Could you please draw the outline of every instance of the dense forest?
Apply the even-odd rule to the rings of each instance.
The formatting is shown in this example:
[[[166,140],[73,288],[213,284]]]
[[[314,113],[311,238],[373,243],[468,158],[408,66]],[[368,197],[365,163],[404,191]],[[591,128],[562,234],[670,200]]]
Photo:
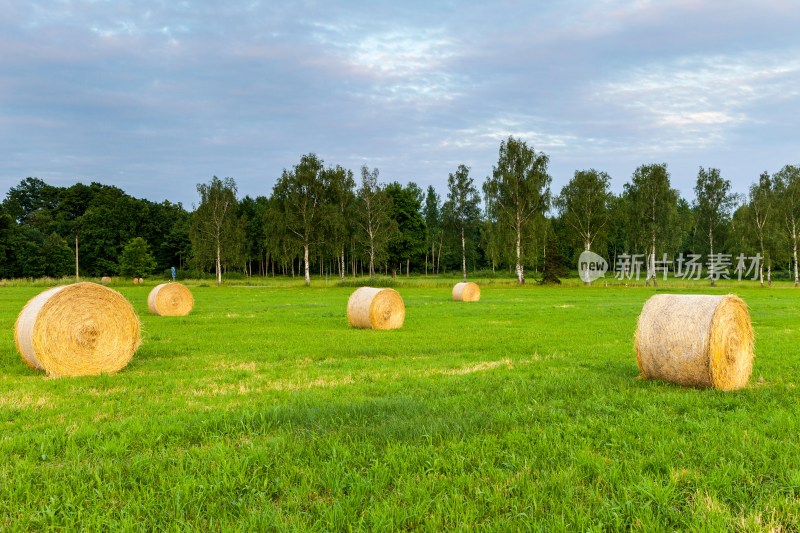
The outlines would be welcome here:
[[[577,257],[586,249],[605,257],[612,269],[633,257],[643,258],[643,275],[657,283],[658,271],[680,272],[685,257],[724,258],[734,267],[738,256],[760,257],[759,270],[747,274],[767,283],[776,276],[798,281],[797,251],[800,234],[800,166],[787,165],[774,174],[761,173],[743,194],[736,194],[717,168],[699,168],[693,199],[683,198],[671,185],[667,164],[644,164],[635,170],[619,195],[611,193],[609,174],[593,169],[579,170],[559,192],[552,191],[547,155],[528,146],[524,141],[511,137],[501,143],[493,173],[478,184],[463,164],[447,177],[447,192],[441,196],[431,185],[425,191],[414,183],[381,182],[379,170],[362,167],[357,174],[340,166],[328,166],[314,154],[304,155],[293,168],[284,170],[268,196],[240,197],[234,178],[218,178],[196,185],[200,203],[192,213],[179,203],[157,203],[132,197],[116,187],[95,183],[56,187],[30,176],[10,189],[0,205],[0,279],[75,276],[164,276],[174,266],[182,277],[200,277],[303,276],[309,284],[312,276],[392,275],[456,273],[462,276],[490,275],[554,280],[577,268]]]

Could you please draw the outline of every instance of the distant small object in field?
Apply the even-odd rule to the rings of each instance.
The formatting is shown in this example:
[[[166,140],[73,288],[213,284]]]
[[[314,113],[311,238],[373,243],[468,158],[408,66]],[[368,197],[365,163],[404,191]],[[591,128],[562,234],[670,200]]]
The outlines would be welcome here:
[[[117,372],[127,365],[140,344],[140,322],[132,306],[119,292],[95,283],[85,282],[48,289],[31,299],[22,309],[15,324],[15,340],[17,348],[26,364],[36,369],[43,370],[51,377],[96,375]]]
[[[133,284],[142,284],[144,283],[144,279],[142,278],[133,278],[132,280]]]
[[[189,314],[193,307],[194,301],[193,296],[189,289],[180,283],[172,282],[159,284],[151,290],[148,296],[148,307],[151,313],[161,316],[185,316]]]
[[[390,288],[383,288],[361,287],[351,294],[347,308],[347,317],[350,325],[357,328],[386,329],[397,329],[402,327],[405,316],[405,308],[403,299],[398,292]]]
[[[452,290],[452,297],[454,301],[474,302],[480,300],[480,288],[475,282],[460,282],[455,285]]]
[[[752,368],[754,336],[746,303],[736,296],[658,294],[651,297],[645,304],[639,317],[635,338],[635,347],[639,369],[645,379],[660,379],[682,385],[730,390],[742,388],[747,384]]]
[[[101,283],[106,284],[110,283],[111,281],[111,277],[107,276],[103,276],[101,279]]]

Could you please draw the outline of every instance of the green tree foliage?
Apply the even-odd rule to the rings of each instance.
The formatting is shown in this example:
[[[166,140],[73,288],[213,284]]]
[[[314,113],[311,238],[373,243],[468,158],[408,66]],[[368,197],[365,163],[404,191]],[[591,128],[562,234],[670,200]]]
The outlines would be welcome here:
[[[466,261],[467,249],[467,242],[473,245],[472,233],[480,221],[480,205],[481,199],[473,180],[469,175],[469,168],[462,163],[455,172],[448,175],[448,207],[445,211],[449,216],[446,222],[448,226],[456,230],[459,234],[461,247],[461,264],[463,280],[467,279]]]
[[[298,248],[297,241],[290,234],[286,226],[283,211],[283,207],[275,196],[273,195],[268,202],[264,220],[264,224],[266,236],[266,244],[267,252],[272,259],[273,266],[277,262],[284,275],[288,273],[290,265],[293,272],[294,261],[298,254]]]
[[[670,246],[676,246],[679,239],[677,228],[677,205],[679,194],[671,185],[666,163],[642,165],[635,170],[629,183],[625,184],[624,189],[628,211],[626,235],[628,239],[628,244],[633,246],[633,250],[644,250],[648,256],[646,283],[649,287],[650,279],[656,287],[657,281],[654,262],[659,250],[663,251]]]
[[[274,187],[273,192],[277,207],[283,218],[285,228],[303,249],[305,285],[310,285],[310,267],[309,262],[311,246],[318,244],[322,236],[318,226],[322,223],[323,213],[323,206],[326,196],[326,183],[323,175],[324,171],[323,162],[314,154],[309,154],[301,157],[301,161],[290,170],[284,170]]]
[[[575,240],[580,242],[584,250],[591,250],[592,245],[607,227],[610,214],[610,203],[612,195],[610,191],[610,178],[607,173],[592,169],[588,170],[575,171],[573,178],[562,189],[555,202],[561,217]]]
[[[51,234],[44,239],[42,246],[42,256],[44,267],[44,275],[52,277],[60,277],[67,276],[73,267],[73,252],[69,247],[65,239],[53,231]]]
[[[142,237],[135,237],[128,242],[124,247],[119,262],[119,271],[122,276],[144,277],[152,274],[157,265],[155,259],[151,253],[148,243]]]
[[[438,272],[442,246],[443,224],[440,197],[432,185],[427,188],[425,196],[425,203],[423,212],[427,231],[427,240],[426,249],[430,249],[431,269],[434,273]],[[427,251],[426,251],[425,264],[425,272],[427,276],[428,262]],[[439,260],[437,262],[437,248]]]
[[[244,231],[244,243],[243,248],[245,255],[246,272],[248,276],[253,276],[253,264],[255,263],[257,273],[263,275],[265,271],[265,261],[261,261],[266,254],[267,237],[265,220],[268,200],[264,195],[253,198],[247,195],[238,204],[238,216]]]
[[[375,264],[388,259],[388,248],[391,241],[398,232],[397,224],[392,217],[392,202],[382,185],[378,182],[379,172],[377,168],[370,170],[365,164],[361,169],[361,185],[357,191],[356,218],[365,253],[369,261],[369,277],[375,277]]]
[[[19,223],[33,226],[40,230],[50,229],[41,226],[48,223],[47,216],[43,221],[41,215],[52,210],[57,206],[59,193],[58,189],[47,184],[41,179],[33,177],[28,177],[15,187],[10,188],[4,201],[4,205],[6,212]]]
[[[795,288],[800,282],[798,275],[798,241],[800,237],[800,166],[786,165],[773,176],[775,192],[778,199],[777,208],[783,232],[791,247],[791,253],[793,265],[794,283]]]
[[[496,223],[495,229],[503,234],[510,235],[513,240],[515,269],[518,283],[524,283],[524,261],[528,248],[535,248],[537,227],[543,236],[544,213],[550,208],[550,189],[551,177],[547,172],[548,158],[545,154],[528,147],[525,142],[511,137],[501,143],[497,165],[493,169],[493,175],[483,184],[484,194],[489,204],[487,211],[491,212]],[[543,237],[540,242],[545,242]]]
[[[223,181],[214,175],[210,183],[197,184],[197,190],[200,195],[200,204],[193,215],[190,233],[194,261],[199,268],[204,269],[214,264],[217,282],[221,286],[223,265],[227,266],[239,263],[243,256],[243,230],[237,215],[236,182],[227,176]]]
[[[697,223],[703,234],[707,239],[710,263],[713,267],[715,235],[721,226],[729,221],[731,212],[737,201],[737,196],[730,191],[731,182],[721,177],[719,169],[713,168],[706,169],[700,166],[695,187],[695,207],[697,214]],[[716,272],[711,271],[710,276],[711,286],[715,285]]]
[[[759,181],[750,185],[747,204],[747,213],[749,222],[747,226],[750,230],[747,234],[755,245],[762,259],[759,264],[759,275],[760,285],[764,287],[764,264],[768,265],[768,278],[770,277],[773,251],[774,245],[777,240],[775,231],[776,225],[775,201],[776,201],[773,181],[768,172],[763,172],[759,177]]]
[[[355,182],[352,171],[337,166],[333,168],[326,169],[323,174],[327,196],[324,211],[325,230],[324,236],[328,246],[328,253],[334,257],[338,256],[337,262],[340,278],[344,279],[346,270],[345,257],[345,252],[347,245],[352,243],[356,227],[354,220],[355,212]]]
[[[12,215],[6,212],[2,204],[0,204],[0,279],[5,278],[13,278],[16,274],[16,261],[14,245],[14,236],[16,229],[16,223]]]
[[[402,270],[402,265],[405,261],[407,274],[411,262],[424,254],[426,247],[426,231],[425,224],[422,214],[422,205],[423,195],[421,190],[413,181],[404,187],[396,181],[385,186],[385,192],[391,200],[390,215],[397,230],[389,245],[389,259],[393,276],[395,275],[398,265]]]
[[[3,203],[4,209],[13,211],[20,222],[16,225],[15,234],[25,235],[18,245],[13,259],[14,265],[8,269],[18,276],[37,273],[44,269],[44,275],[64,275],[64,244],[70,249],[72,268],[75,264],[75,249],[78,245],[81,271],[85,274],[97,276],[116,272],[123,245],[135,235],[159,244],[153,252],[161,268],[168,268],[189,251],[188,238],[188,214],[180,205],[167,202],[160,204],[134,198],[117,188],[95,183],[87,185],[81,183],[65,188],[52,187],[37,178],[28,178],[10,189]],[[55,240],[54,235],[60,237],[60,241]]]

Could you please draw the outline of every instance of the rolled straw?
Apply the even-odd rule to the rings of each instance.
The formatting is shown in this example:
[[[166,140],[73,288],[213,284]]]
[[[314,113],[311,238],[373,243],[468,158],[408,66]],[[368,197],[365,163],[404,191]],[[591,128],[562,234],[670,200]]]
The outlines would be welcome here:
[[[20,312],[15,325],[15,339],[17,347],[24,361],[33,368],[43,370],[52,377],[93,375],[116,372],[128,364],[140,343],[140,326],[138,318],[130,303],[118,292],[98,284],[84,282],[46,290],[29,301]]]
[[[475,282],[460,282],[455,285],[452,290],[452,297],[454,301],[459,301],[472,302],[480,300],[480,288]]]
[[[752,370],[754,336],[746,303],[734,295],[719,296],[707,295],[682,295],[660,294],[651,297],[645,304],[639,317],[635,338],[635,347],[639,369],[645,379],[655,378],[683,385],[699,387],[711,387],[724,390],[738,389],[746,385]]]
[[[194,301],[192,294],[189,289],[180,283],[173,282],[158,285],[151,290],[148,296],[148,307],[151,313],[162,316],[187,316],[193,307]]]
[[[396,329],[402,327],[405,315],[405,309],[403,299],[397,291],[389,288],[360,287],[349,297],[347,309],[347,317],[351,326],[358,328],[385,329]]]

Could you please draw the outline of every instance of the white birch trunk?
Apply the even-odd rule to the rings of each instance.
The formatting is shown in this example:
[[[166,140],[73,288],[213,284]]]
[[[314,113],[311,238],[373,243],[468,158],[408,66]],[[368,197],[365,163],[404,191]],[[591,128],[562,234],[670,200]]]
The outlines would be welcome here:
[[[466,262],[465,255],[465,243],[464,228],[462,224],[461,231],[462,256],[462,263],[463,281],[467,280]]]
[[[222,284],[221,258],[221,252],[220,245],[218,239],[216,249],[216,268],[218,286]]]
[[[304,244],[304,275],[305,285],[308,286],[310,285],[310,277],[309,254],[309,248],[308,244]]]
[[[714,261],[713,258],[713,234],[711,230],[709,232],[710,254],[710,259],[712,267],[713,268]],[[711,278],[711,282],[710,284],[712,287],[715,286],[715,277],[716,273],[712,272]]]
[[[515,268],[518,284],[524,284],[524,273],[523,266],[521,262],[521,225],[519,221],[519,215],[518,220],[516,228],[516,263]]]
[[[78,236],[76,232],[75,241],[75,272],[76,282],[79,282],[79,247]]]

